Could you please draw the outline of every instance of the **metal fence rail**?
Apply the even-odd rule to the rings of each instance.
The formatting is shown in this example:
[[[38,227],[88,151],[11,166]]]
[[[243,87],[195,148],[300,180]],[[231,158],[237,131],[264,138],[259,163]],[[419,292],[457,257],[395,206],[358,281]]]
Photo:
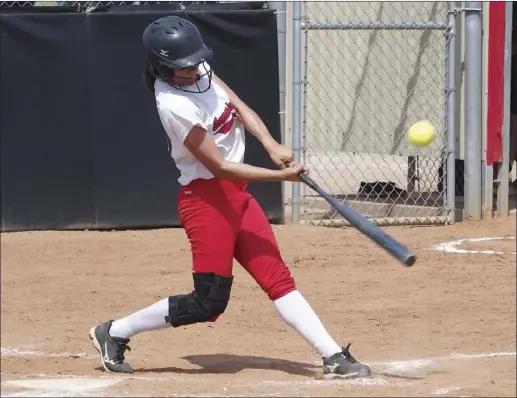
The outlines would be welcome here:
[[[85,11],[92,7],[102,6],[125,5],[138,4],[142,3],[143,4],[148,2],[117,1],[113,2],[87,1],[51,1],[47,2],[29,1],[0,1],[0,7],[21,7],[44,6],[66,6],[75,8],[79,11]]]
[[[38,1],[0,1],[0,7],[21,7],[44,6],[65,6],[75,8],[79,11],[83,12],[87,12],[99,7],[123,6],[132,5],[143,5],[164,3],[167,4],[181,4],[185,6],[190,5],[213,3],[221,3],[218,1],[210,1],[212,2],[204,1],[44,1],[46,2]]]
[[[293,146],[298,157],[311,171],[311,175],[327,190],[379,224],[442,223],[453,221],[454,197],[454,152],[450,147],[454,142],[454,113],[448,103],[454,93],[454,74],[449,74],[456,61],[448,55],[454,36],[454,12],[450,19],[446,2],[306,2],[294,4],[293,39]],[[339,226],[347,223],[326,202],[304,186],[293,186],[293,222],[303,221],[310,224]],[[416,149],[406,141],[406,132],[412,124],[423,119],[431,120],[437,131],[437,137],[429,147]],[[301,104],[296,103],[296,91],[303,92]],[[452,183],[452,196],[445,193]],[[303,50],[296,54],[298,42]],[[452,179],[447,177],[452,168]]]

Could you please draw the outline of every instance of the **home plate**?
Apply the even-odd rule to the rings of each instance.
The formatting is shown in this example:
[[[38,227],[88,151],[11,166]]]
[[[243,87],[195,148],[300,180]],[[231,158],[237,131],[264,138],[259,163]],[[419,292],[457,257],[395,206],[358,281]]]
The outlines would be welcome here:
[[[2,394],[2,396],[8,396],[12,397],[17,396],[73,396],[77,394],[83,394],[95,390],[107,388],[117,383],[120,380],[114,379],[99,379],[77,378],[64,378],[62,379],[44,379],[22,380],[11,380],[3,382],[2,385],[6,386],[22,388],[32,390],[25,393],[14,393],[7,395]]]

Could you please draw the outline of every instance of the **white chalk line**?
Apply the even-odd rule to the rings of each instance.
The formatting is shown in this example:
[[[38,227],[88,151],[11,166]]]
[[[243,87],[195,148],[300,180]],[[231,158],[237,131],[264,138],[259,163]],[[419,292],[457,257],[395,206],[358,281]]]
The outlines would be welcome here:
[[[26,375],[26,377],[37,377],[31,380],[13,380],[2,383],[6,383],[30,389],[29,390],[1,396],[9,397],[36,396],[40,397],[55,396],[75,396],[87,393],[92,397],[95,391],[97,396],[103,396],[96,393],[122,380],[170,381],[188,378],[183,376],[175,377],[150,377],[133,375],[121,375],[117,378],[101,375],[94,379],[81,375],[70,374],[58,375],[39,374]],[[374,368],[379,367],[385,372],[406,372],[417,371],[441,361],[469,359],[477,359],[516,356],[516,352],[495,352],[474,354],[454,353],[449,355],[409,360],[387,361],[369,362],[368,364]],[[316,386],[321,385],[328,386],[345,384],[359,386],[388,386],[391,382],[383,378],[374,378],[348,379],[284,381],[272,380],[265,380],[257,384],[261,386]],[[83,353],[77,354],[55,354],[19,349],[2,349],[2,353],[7,353],[12,356],[26,356],[59,357],[70,356],[83,358],[87,355]],[[455,385],[447,388],[438,389],[432,394],[442,395],[460,388]],[[321,366],[321,362],[308,362],[301,363]],[[209,394],[207,395],[189,395],[193,397],[214,396],[219,394]],[[46,378],[46,380],[40,380],[38,385],[38,378]],[[62,383],[55,383],[60,379]],[[270,394],[262,396],[273,396]]]
[[[500,357],[516,356],[517,352],[496,352],[492,353],[467,354],[461,353],[452,353],[448,355],[408,360],[387,361],[377,362],[368,362],[368,365],[381,367],[386,370],[397,371],[410,371],[419,370],[438,362],[450,360],[469,359],[478,359]],[[322,362],[304,362],[313,365],[320,365]]]
[[[497,236],[495,237],[489,237],[467,238],[459,239],[438,244],[433,247],[432,250],[439,251],[456,254],[495,254],[499,255],[510,254],[515,255],[517,252],[505,252],[493,250],[481,250],[459,249],[458,246],[467,243],[472,242],[495,241],[506,241],[515,240],[515,236]]]
[[[430,365],[435,362],[447,360],[464,359],[475,359],[499,357],[516,356],[516,352],[496,352],[492,353],[467,354],[463,353],[452,353],[446,356],[441,356],[408,360],[387,361],[379,362],[369,362],[370,365],[384,367],[388,366],[392,370],[396,370],[400,371],[409,370],[417,370]],[[82,358],[91,359],[98,357],[84,353],[50,353],[38,351],[32,351],[21,349],[17,349],[1,348],[1,355],[19,357],[33,356],[50,357],[63,357]],[[310,365],[321,366],[321,361],[302,361],[299,363]],[[131,375],[126,378],[133,378],[138,377],[144,379],[156,379],[156,377],[150,378],[143,378],[140,376],[135,376]],[[169,378],[162,378],[169,380]]]
[[[461,388],[463,387],[454,385],[455,386],[442,387],[435,390],[432,394],[435,395],[442,395],[450,393],[454,391],[457,391],[463,389]]]
[[[446,356],[442,356],[407,360],[376,362],[364,362],[373,368],[377,367],[381,369],[374,369],[374,374],[379,371],[388,373],[405,373],[418,371],[437,363],[444,361],[467,359],[478,359],[516,356],[517,352],[497,352],[493,353],[468,354],[458,353],[454,353]],[[348,379],[340,378],[327,380],[282,381],[274,381],[270,380],[264,381],[260,384],[267,385],[285,386],[320,385],[341,385],[345,384],[349,385],[370,386],[385,386],[393,383],[383,378]],[[307,364],[320,365],[320,362],[306,362]]]
[[[294,380],[288,381],[266,380],[259,383],[260,385],[265,386],[326,386],[326,387],[334,385],[341,386],[345,384],[355,386],[385,386],[391,384],[388,380],[381,378],[369,377],[371,378],[336,378],[325,380]]]
[[[418,369],[429,365],[434,362],[453,359],[473,359],[510,356],[516,356],[516,352],[495,352],[493,353],[465,354],[466,353],[452,353],[446,356],[442,356],[407,360],[376,362],[368,362],[373,366],[385,366],[390,365],[393,370]],[[85,353],[49,353],[40,351],[28,350],[13,348],[1,348],[1,352],[2,356],[21,357],[39,356],[44,357],[66,357],[92,359],[97,359],[97,356],[92,355]],[[321,361],[301,361],[302,364],[315,365],[321,365]],[[135,376],[127,376],[131,377]]]
[[[29,357],[33,356],[50,357],[57,358],[61,357],[78,358],[93,359],[98,357],[96,356],[85,353],[47,353],[33,350],[29,350],[13,348],[2,348],[0,353],[2,357]]]
[[[2,395],[8,397],[37,396],[41,397],[44,396],[52,397],[50,396],[77,396],[90,395],[97,390],[102,390],[112,386],[121,381],[117,379],[97,379],[75,378],[67,377],[69,378],[55,379],[56,378],[48,379],[18,380],[11,380],[1,383],[5,385],[28,389],[29,391],[18,392],[8,395]]]

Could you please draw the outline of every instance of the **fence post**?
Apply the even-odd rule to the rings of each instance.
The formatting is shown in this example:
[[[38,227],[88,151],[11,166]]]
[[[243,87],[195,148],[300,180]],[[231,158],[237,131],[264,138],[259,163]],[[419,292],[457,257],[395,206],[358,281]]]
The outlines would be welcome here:
[[[511,84],[512,42],[513,8],[512,2],[506,2],[505,23],[505,39],[504,62],[504,90],[503,113],[503,150],[502,163],[498,175],[499,182],[497,196],[497,212],[499,217],[504,217],[509,215],[509,167],[510,145],[510,98]]]
[[[269,2],[270,8],[274,9],[277,21],[278,52],[279,74],[279,96],[280,94],[279,103],[280,108],[279,110],[282,144],[285,144],[285,132],[286,124],[285,120],[286,110],[286,2],[278,1]]]
[[[445,110],[446,114],[446,140],[447,138],[446,151],[446,216],[450,224],[455,223],[456,214],[455,185],[455,147],[456,139],[455,135],[456,121],[456,39],[457,31],[456,27],[457,17],[456,2],[448,2],[448,30],[446,33],[446,49],[447,53],[446,70],[446,106]]]
[[[492,3],[487,3],[485,9],[488,13],[487,17],[483,18],[483,31],[488,33],[483,35],[483,68],[487,68],[488,73],[483,73],[482,99],[483,97],[482,139],[482,218],[493,218],[494,214],[494,173],[497,167],[494,167],[492,146],[493,142],[491,123],[492,116],[491,111],[492,106],[491,101],[493,92],[489,82],[493,79],[490,68],[492,63],[491,50],[492,52],[491,44],[494,40],[490,31],[491,23],[495,17],[493,14]]]
[[[465,200],[465,217],[477,220],[481,219],[482,209],[482,194],[481,190],[482,184],[481,172],[482,136],[482,24],[482,2],[476,1],[466,1],[465,6],[465,130],[465,190],[464,194]]]
[[[301,102],[302,96],[301,87],[302,83],[301,74],[302,70],[301,47],[301,35],[302,37],[301,20],[302,14],[300,1],[293,2],[293,16],[292,33],[293,60],[292,83],[292,121],[291,125],[292,131],[292,147],[294,154],[294,160],[300,163],[301,141]],[[292,182],[292,223],[300,223],[300,182]]]
[[[278,58],[279,78],[279,111],[280,127],[281,143],[286,144],[286,76],[286,2],[278,1],[271,1],[269,4],[269,8],[274,9],[276,17],[277,23]],[[283,213],[285,217],[285,183],[281,182],[281,189]]]

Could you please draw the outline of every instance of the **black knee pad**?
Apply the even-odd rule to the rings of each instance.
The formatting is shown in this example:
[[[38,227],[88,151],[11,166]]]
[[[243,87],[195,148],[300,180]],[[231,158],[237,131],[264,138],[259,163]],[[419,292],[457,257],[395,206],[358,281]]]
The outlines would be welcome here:
[[[193,273],[194,285],[194,290],[190,293],[186,295],[169,296],[169,315],[164,319],[174,327],[189,325],[200,322],[205,322],[215,316],[223,314],[226,309],[230,298],[233,276],[228,277],[218,276],[213,273]]]

